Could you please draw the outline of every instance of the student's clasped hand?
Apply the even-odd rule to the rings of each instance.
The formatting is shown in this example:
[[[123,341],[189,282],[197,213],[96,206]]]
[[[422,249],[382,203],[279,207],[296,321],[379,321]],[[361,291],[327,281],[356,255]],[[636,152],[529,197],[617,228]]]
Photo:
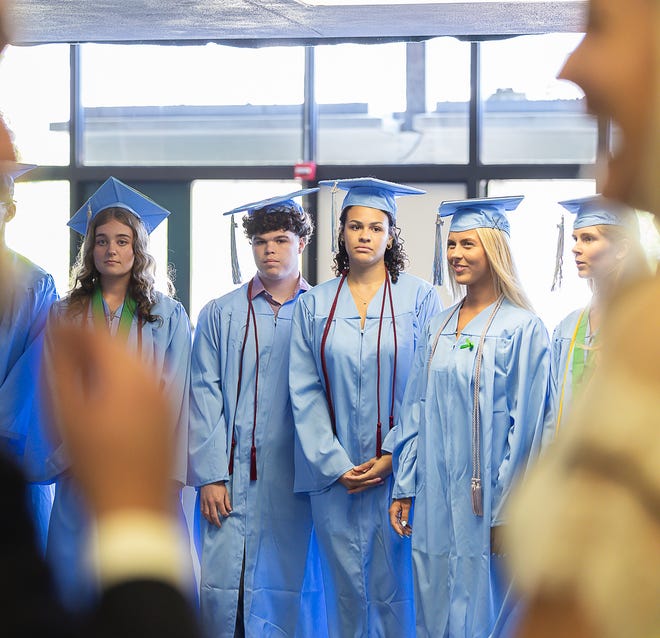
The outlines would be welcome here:
[[[341,476],[339,481],[347,490],[349,494],[356,494],[383,483],[385,478],[392,473],[392,460],[390,454],[385,454],[379,458],[374,457],[364,463],[353,468]]]

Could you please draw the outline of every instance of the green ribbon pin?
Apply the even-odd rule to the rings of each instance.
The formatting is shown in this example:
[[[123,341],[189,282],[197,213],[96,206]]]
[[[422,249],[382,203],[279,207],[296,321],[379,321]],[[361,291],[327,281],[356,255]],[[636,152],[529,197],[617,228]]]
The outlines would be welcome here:
[[[460,349],[466,349],[466,348],[472,351],[474,347],[474,345],[469,338],[466,338],[465,342],[460,346]]]

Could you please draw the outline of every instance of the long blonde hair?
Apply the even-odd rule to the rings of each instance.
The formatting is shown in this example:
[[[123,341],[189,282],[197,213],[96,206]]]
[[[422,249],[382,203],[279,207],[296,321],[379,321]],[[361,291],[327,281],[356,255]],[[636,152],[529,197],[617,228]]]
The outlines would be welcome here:
[[[481,242],[489,264],[495,292],[498,297],[502,295],[514,305],[528,310],[533,311],[532,305],[521,285],[511,252],[507,235],[501,230],[489,228],[476,228],[476,232]],[[449,273],[450,286],[455,299],[461,298],[464,294],[464,287],[457,283],[451,267]]]

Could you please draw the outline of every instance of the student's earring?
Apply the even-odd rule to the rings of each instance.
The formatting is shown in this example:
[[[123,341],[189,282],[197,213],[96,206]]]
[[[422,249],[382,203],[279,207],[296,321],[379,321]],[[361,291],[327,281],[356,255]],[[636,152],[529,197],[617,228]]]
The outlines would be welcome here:
[[[392,248],[393,246],[394,241],[391,237],[387,244],[387,246],[386,246],[388,250]]]

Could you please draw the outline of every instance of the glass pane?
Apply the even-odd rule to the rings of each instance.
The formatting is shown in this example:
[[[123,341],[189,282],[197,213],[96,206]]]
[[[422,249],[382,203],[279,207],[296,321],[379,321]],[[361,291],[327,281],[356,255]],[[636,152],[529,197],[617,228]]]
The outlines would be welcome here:
[[[8,246],[40,266],[52,275],[60,295],[65,294],[69,287],[69,229],[66,225],[70,215],[69,190],[69,183],[62,181],[52,182],[20,182],[15,185],[16,215],[6,226],[6,238]]]
[[[69,161],[69,102],[70,98],[69,45],[60,44],[29,47],[7,47],[0,65],[0,86],[5,87],[0,94],[0,109],[14,135],[18,154],[21,161],[43,165],[67,165]]]
[[[401,236],[404,242],[404,249],[408,257],[407,272],[427,280],[431,282],[434,253],[435,224],[439,203],[445,200],[462,199],[466,196],[465,184],[435,184],[415,183],[410,185],[427,191],[426,195],[397,198],[397,224],[401,231]],[[319,193],[318,206],[318,222],[315,235],[318,252],[318,281],[322,282],[335,276],[332,267],[332,250],[331,220],[332,200],[330,188],[322,188]],[[451,303],[448,292],[444,289],[438,290],[445,305]]]
[[[320,163],[350,163],[354,164],[465,163],[468,157],[469,45],[450,38],[439,38],[423,43],[394,43],[374,45],[357,45],[351,44],[316,46],[316,98],[319,105],[319,126],[318,157]],[[410,103],[406,92],[407,61],[409,57],[411,90]]]
[[[469,155],[469,110],[470,88],[470,44],[451,38],[438,38],[426,42],[427,112],[419,115],[415,118],[415,129],[420,136],[419,146],[415,160],[421,163],[467,163]]]
[[[200,46],[112,45],[85,44],[81,51],[81,88],[84,111],[84,163],[90,165],[211,165],[284,164],[297,162],[301,153],[302,107],[304,92],[304,51],[303,47],[238,48],[209,44]]]
[[[567,56],[578,44],[581,36],[576,34],[551,34],[519,37],[506,40],[481,43],[481,88],[484,105],[482,159],[483,163],[559,163],[568,162],[591,163],[596,158],[597,128],[595,119],[585,115],[584,95],[576,85],[556,78]]]
[[[587,283],[578,277],[571,253],[573,216],[556,202],[595,194],[595,182],[591,180],[506,180],[488,182],[488,196],[524,195],[525,199],[516,210],[509,215],[511,227],[511,244],[515,262],[524,288],[530,298],[535,310],[545,323],[550,333],[569,312],[585,305],[591,297]],[[557,249],[558,227],[564,214],[563,284],[559,290],[551,291]]]
[[[316,96],[319,108],[318,162],[323,163],[403,163],[414,149],[418,135],[412,131],[402,131],[400,114],[406,109],[406,50],[404,42],[391,44],[365,45],[346,44],[317,46],[315,50]]]
[[[300,183],[293,180],[199,180],[192,183],[191,225],[191,292],[190,317],[194,326],[200,311],[207,302],[236,288],[232,281],[231,260],[230,255],[231,217],[224,217],[222,213],[241,205],[294,191],[300,188]],[[236,232],[237,252],[243,280],[248,281],[256,272],[250,243],[244,235],[241,222],[243,215],[238,215],[235,220],[238,225]]]

